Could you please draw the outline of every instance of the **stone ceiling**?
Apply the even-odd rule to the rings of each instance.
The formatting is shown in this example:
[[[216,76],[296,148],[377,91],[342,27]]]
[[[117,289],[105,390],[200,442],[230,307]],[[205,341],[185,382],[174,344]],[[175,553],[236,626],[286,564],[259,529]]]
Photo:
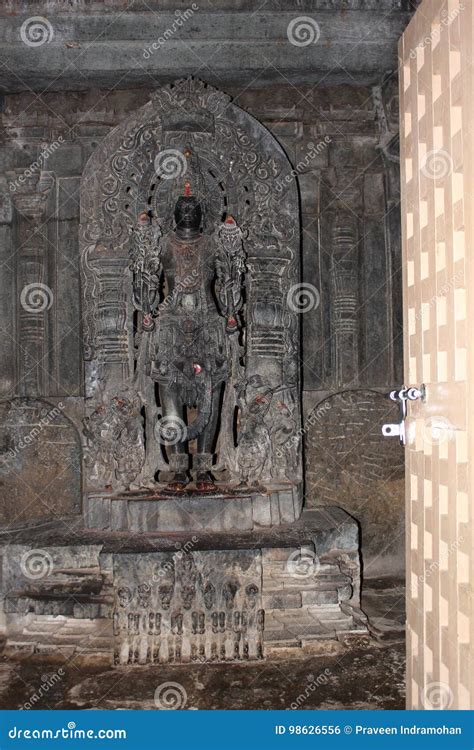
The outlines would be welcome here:
[[[221,88],[228,86],[258,87],[267,85],[304,83],[330,85],[343,82],[368,85],[379,82],[384,73],[397,67],[397,42],[412,15],[417,0],[198,0],[153,0],[130,2],[123,0],[3,0],[0,5],[0,90],[4,92],[76,90],[94,87],[111,88],[149,87],[171,81],[182,76],[195,75]]]

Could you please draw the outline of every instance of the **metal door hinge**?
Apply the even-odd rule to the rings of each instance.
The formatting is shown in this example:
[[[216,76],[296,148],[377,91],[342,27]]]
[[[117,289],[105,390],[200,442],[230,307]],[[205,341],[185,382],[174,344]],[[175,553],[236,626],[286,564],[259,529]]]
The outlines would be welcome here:
[[[394,390],[389,393],[388,397],[399,405],[400,411],[400,419],[399,423],[390,423],[382,425],[382,434],[386,437],[391,437],[398,436],[400,440],[401,445],[406,446],[406,441],[405,420],[407,416],[407,407],[408,401],[414,401],[418,399],[424,400],[425,396],[425,386],[421,385],[419,388],[415,387],[407,387],[403,386],[398,390]]]

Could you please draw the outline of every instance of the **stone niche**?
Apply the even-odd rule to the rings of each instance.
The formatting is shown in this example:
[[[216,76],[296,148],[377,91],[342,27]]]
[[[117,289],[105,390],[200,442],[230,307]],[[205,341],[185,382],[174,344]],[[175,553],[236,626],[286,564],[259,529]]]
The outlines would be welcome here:
[[[230,97],[198,80],[186,79],[154,92],[150,101],[111,132],[90,159],[82,175],[80,243],[82,269],[86,383],[85,455],[86,523],[91,528],[144,531],[176,531],[208,525],[217,530],[246,529],[296,520],[302,511],[303,487],[300,432],[299,323],[298,306],[300,255],[300,236],[297,185],[289,162],[279,143],[261,123],[231,102]],[[189,178],[188,188],[199,192],[203,213],[202,237],[210,248],[221,236],[223,217],[234,222],[243,246],[241,265],[242,327],[217,345],[228,364],[219,416],[220,425],[212,470],[217,480],[214,494],[182,493],[178,498],[163,494],[166,484],[160,480],[176,456],[161,441],[160,425],[168,420],[150,374],[165,367],[167,382],[184,382],[183,390],[206,388],[198,377],[182,375],[186,347],[191,347],[200,322],[189,311],[197,302],[188,293],[185,305],[162,322],[169,297],[161,303],[155,330],[174,324],[159,357],[150,363],[150,354],[164,341],[146,327],[141,309],[136,314],[136,277],[145,278],[142,266],[132,273],[131,254],[144,252],[145,239],[152,250],[174,237],[173,216],[176,202]],[[204,384],[217,377],[211,356],[196,366]],[[136,219],[145,211],[152,223],[139,234]],[[198,402],[196,421],[182,426],[190,435],[205,410]],[[231,263],[231,251],[221,256],[219,268]],[[176,340],[184,329],[190,330],[185,344]],[[213,324],[219,329],[219,315]]]

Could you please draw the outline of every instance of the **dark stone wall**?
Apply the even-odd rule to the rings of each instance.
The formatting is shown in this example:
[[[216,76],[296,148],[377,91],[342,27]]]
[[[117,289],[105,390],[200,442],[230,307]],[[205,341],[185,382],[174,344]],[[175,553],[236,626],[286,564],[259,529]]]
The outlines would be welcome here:
[[[332,394],[354,389],[383,393],[402,382],[400,235],[397,146],[397,81],[391,77],[379,87],[274,85],[263,88],[227,89],[238,104],[262,121],[283,145],[297,173],[301,196],[303,272],[306,297],[302,304],[303,402],[305,417]],[[40,396],[65,403],[65,412],[79,425],[83,383],[78,255],[79,182],[86,161],[110,129],[147,101],[151,88],[132,90],[96,90],[42,94],[40,98],[29,92],[4,96],[0,137],[0,261],[3,265],[1,324],[5,355],[0,361],[0,393],[5,401],[15,396]],[[335,494],[328,484],[314,480],[315,467],[320,465],[318,444],[309,426],[304,423],[308,483],[306,497],[308,506],[336,502],[357,514],[349,482],[340,482],[340,492]],[[378,517],[376,533],[367,534],[367,555],[374,558],[387,552],[385,537],[395,514],[402,529],[403,493],[400,483],[389,491],[396,496],[385,525],[374,498],[367,497],[362,522]],[[36,272],[40,262],[42,282],[52,291],[40,323],[25,318],[16,302],[30,272]],[[324,416],[330,429],[336,429],[339,443],[349,438],[359,414],[353,402],[352,408]],[[41,367],[32,371],[16,342],[26,335],[33,350],[41,355]],[[364,406],[363,422],[372,427],[381,420],[380,399],[376,407]],[[364,462],[372,460],[357,442],[353,447],[363,474]],[[393,442],[387,450],[400,465],[400,452]],[[41,165],[41,178],[34,176],[33,164]],[[400,555],[400,544],[387,551]],[[337,464],[330,482],[337,483]],[[387,418],[392,419],[391,407],[387,401]]]

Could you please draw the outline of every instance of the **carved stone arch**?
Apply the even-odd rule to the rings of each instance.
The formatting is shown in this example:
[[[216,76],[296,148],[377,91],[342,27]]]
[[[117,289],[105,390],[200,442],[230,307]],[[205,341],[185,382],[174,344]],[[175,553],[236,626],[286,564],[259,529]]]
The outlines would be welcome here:
[[[280,428],[278,439],[286,460],[274,461],[273,478],[286,479],[291,474],[293,483],[301,484],[299,380],[298,363],[299,344],[298,295],[300,241],[298,191],[290,164],[280,144],[260,122],[231,102],[230,97],[201,81],[186,78],[156,91],[148,103],[111,131],[86,165],[81,184],[81,261],[84,295],[84,327],[87,395],[92,405],[100,402],[103,392],[117,392],[127,387],[133,373],[133,326],[130,302],[129,246],[138,214],[145,210],[165,228],[171,222],[174,203],[182,187],[182,172],[173,178],[156,170],[155,160],[166,151],[179,158],[187,148],[197,157],[202,178],[201,193],[205,200],[204,213],[211,224],[218,224],[226,214],[234,217],[244,234],[247,259],[245,380],[253,385],[252,399],[265,392],[270,402],[264,419],[269,426],[274,453],[277,448],[273,433]],[[237,372],[233,372],[232,385],[237,385]],[[227,428],[228,451],[233,452]],[[233,391],[226,389],[228,399]]]

